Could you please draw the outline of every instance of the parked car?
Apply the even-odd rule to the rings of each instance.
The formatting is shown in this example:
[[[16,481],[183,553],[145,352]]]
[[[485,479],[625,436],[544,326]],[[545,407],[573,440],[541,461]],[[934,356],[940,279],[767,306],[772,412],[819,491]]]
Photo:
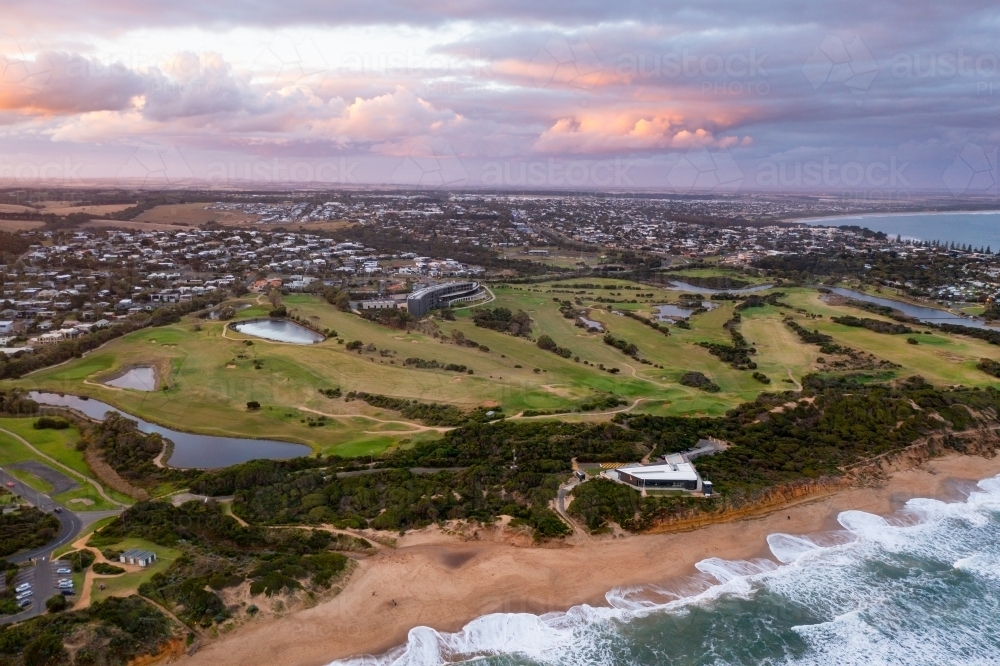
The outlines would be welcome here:
[[[75,595],[75,592],[73,588],[64,588],[60,590],[61,594],[65,595],[66,596],[70,596]]]
[[[69,580],[58,581],[58,585],[60,588],[67,587],[71,587],[73,586],[73,582]]]
[[[19,593],[29,589],[31,588],[31,584],[26,582],[19,585],[15,587],[15,592]]]
[[[17,602],[19,607],[24,608],[32,604],[32,600],[28,598],[23,598],[25,599],[22,599]]]
[[[29,597],[33,595],[33,591],[29,590],[27,591],[26,591],[16,595],[15,600],[20,601]]]
[[[72,569],[67,567],[61,567],[56,570],[57,575],[58,574],[70,574],[72,573]]]

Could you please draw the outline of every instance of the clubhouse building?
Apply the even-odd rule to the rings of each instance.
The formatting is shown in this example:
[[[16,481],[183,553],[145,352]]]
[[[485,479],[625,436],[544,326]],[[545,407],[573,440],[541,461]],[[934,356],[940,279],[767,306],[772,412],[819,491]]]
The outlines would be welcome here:
[[[660,461],[653,463],[632,463],[603,471],[602,475],[610,480],[631,486],[645,495],[672,492],[680,492],[684,494],[703,494],[707,496],[712,495],[712,483],[702,479],[692,463],[681,454],[670,454]]]
[[[419,317],[424,315],[430,310],[443,307],[451,307],[460,303],[470,302],[482,299],[485,293],[478,282],[471,281],[463,282],[449,282],[426,287],[410,294],[407,299],[407,310],[412,316]]]

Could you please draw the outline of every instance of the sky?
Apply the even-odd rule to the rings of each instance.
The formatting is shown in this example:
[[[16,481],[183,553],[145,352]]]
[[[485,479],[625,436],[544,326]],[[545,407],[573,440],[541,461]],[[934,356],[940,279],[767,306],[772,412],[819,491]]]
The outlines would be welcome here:
[[[997,147],[1000,142],[1000,6],[989,1],[861,0],[803,3],[789,0],[668,2],[379,0],[365,2],[222,0],[0,0],[0,186],[76,186],[99,180],[144,187],[292,188],[385,185],[402,187],[609,190],[649,189],[680,193],[809,191],[872,200],[905,200],[932,191],[958,198],[997,197]]]

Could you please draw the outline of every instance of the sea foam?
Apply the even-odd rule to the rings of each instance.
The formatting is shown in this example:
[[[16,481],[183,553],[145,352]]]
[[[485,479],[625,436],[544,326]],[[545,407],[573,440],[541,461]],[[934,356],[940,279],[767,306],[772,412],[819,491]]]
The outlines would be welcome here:
[[[773,559],[735,560],[709,558],[697,563],[694,575],[656,584],[616,588],[606,593],[608,607],[577,606],[564,613],[487,615],[470,622],[460,632],[444,633],[423,626],[410,630],[406,644],[384,654],[333,662],[353,666],[425,666],[479,659],[489,664],[655,665],[672,663],[846,665],[1000,664],[1000,526],[1000,477],[983,480],[961,503],[915,498],[894,516],[884,517],[860,511],[843,511],[837,518],[843,529],[810,535],[771,534],[767,540]]]

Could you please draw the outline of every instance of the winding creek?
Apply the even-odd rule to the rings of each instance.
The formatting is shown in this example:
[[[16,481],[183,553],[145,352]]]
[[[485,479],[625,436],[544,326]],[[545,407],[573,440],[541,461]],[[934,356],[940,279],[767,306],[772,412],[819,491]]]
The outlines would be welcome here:
[[[926,323],[939,324],[950,324],[978,328],[988,328],[984,320],[972,317],[960,316],[944,310],[923,306],[915,305],[901,301],[878,297],[851,289],[835,287],[829,289],[833,293],[848,298],[869,302],[896,309],[907,315]]]
[[[255,459],[267,459],[280,460],[310,455],[313,449],[305,445],[274,440],[215,436],[181,432],[146,421],[98,400],[46,392],[31,391],[29,397],[42,405],[65,407],[75,410],[95,420],[102,420],[107,412],[112,411],[137,421],[139,430],[145,433],[157,433],[174,443],[173,451],[168,461],[171,466],[182,468],[221,468]]]

